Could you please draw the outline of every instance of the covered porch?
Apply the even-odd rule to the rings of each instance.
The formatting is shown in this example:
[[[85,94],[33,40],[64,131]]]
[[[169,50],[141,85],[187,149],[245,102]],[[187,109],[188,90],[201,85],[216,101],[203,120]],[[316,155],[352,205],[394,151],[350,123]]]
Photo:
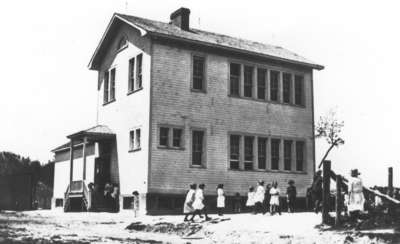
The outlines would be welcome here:
[[[117,204],[113,204],[111,197],[113,191],[113,187],[111,183],[110,168],[112,157],[112,149],[115,145],[115,134],[106,126],[102,125],[98,125],[91,128],[66,136],[70,141],[68,146],[69,148],[69,180],[67,188],[64,195],[64,211],[117,211]]]

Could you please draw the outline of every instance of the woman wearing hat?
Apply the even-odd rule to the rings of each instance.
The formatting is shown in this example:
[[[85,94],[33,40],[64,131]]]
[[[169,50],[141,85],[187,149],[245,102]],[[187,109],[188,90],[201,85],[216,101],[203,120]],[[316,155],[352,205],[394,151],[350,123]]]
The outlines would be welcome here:
[[[358,177],[360,174],[357,169],[353,169],[352,171],[351,169],[351,177],[349,178],[348,191],[349,198],[348,207],[348,211],[353,218],[357,217],[358,216],[360,212],[364,211],[364,204],[365,200],[363,192],[363,185],[361,179]]]

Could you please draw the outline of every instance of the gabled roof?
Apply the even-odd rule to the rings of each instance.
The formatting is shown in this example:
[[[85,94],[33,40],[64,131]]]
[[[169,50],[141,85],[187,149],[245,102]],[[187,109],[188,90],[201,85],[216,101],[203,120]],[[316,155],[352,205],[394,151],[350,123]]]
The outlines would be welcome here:
[[[105,33],[90,62],[89,67],[91,69],[95,69],[99,51],[101,48],[104,40],[107,39],[107,33],[112,27],[113,22],[117,20],[121,21],[139,30],[142,36],[146,35],[162,37],[191,43],[201,45],[252,55],[305,66],[308,67],[320,70],[324,68],[323,66],[309,60],[295,53],[281,47],[243,39],[215,33],[192,28],[188,31],[184,31],[179,27],[168,23],[141,18],[139,17],[115,13]]]

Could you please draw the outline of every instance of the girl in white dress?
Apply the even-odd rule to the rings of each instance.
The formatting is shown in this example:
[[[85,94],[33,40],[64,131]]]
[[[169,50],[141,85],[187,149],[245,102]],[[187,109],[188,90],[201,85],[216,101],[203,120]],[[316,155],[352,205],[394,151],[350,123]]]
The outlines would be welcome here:
[[[195,211],[193,207],[193,203],[195,199],[195,194],[197,186],[196,184],[191,184],[190,186],[190,190],[187,192],[184,204],[183,211],[185,215],[184,221],[188,221],[188,216]]]
[[[254,187],[250,186],[252,187],[249,187],[248,197],[246,202],[246,206],[249,208],[252,213],[254,213],[254,204],[255,206],[254,197],[255,193],[254,191]]]
[[[278,186],[277,182],[275,182],[272,184],[272,188],[270,190],[270,196],[271,194],[270,203],[270,211],[271,215],[275,214],[276,211],[279,210],[279,196],[280,192],[277,186]]]
[[[221,216],[223,215],[223,210],[225,207],[225,197],[223,189],[223,184],[219,184],[217,187],[217,207],[218,215]]]
[[[193,203],[193,207],[195,211],[194,211],[191,219],[189,220],[192,221],[193,221],[196,215],[202,216],[201,215],[202,211],[205,214],[206,220],[210,220],[211,218],[208,217],[204,203],[204,196],[203,191],[205,187],[205,184],[200,184],[195,194],[195,199]]]

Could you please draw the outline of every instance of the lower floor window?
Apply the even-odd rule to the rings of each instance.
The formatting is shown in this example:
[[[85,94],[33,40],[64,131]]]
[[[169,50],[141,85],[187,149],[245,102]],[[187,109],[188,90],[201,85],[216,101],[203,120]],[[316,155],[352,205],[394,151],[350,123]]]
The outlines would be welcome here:
[[[141,130],[139,129],[134,129],[129,132],[129,150],[139,150],[141,147]]]
[[[305,153],[304,152],[305,148],[304,141],[296,141],[296,170],[299,171],[303,171],[304,169],[304,157]]]
[[[230,135],[230,163],[229,168],[232,169],[236,170],[240,169],[240,136],[238,135]]]
[[[204,131],[200,130],[193,130],[192,133],[192,165],[199,166],[203,165],[204,158],[203,153],[204,155]]]

